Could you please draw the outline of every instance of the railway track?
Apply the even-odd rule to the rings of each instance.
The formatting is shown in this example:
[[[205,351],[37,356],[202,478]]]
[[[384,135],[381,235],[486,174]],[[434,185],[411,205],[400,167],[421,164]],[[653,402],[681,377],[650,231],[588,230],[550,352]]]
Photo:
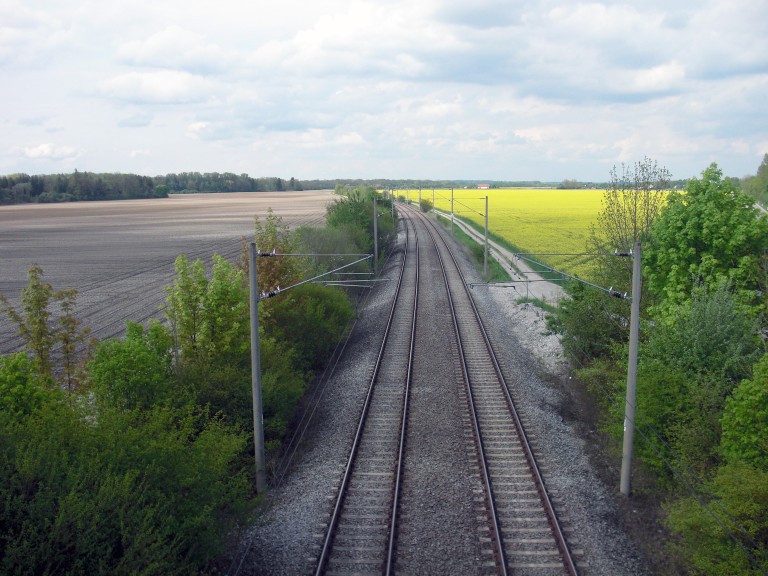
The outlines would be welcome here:
[[[317,566],[316,574],[350,573],[357,574],[390,573],[393,569],[394,543],[397,527],[397,510],[405,440],[411,371],[418,300],[418,245],[412,231],[408,229],[396,293],[385,330],[385,334],[373,371],[362,412]],[[408,259],[415,259],[416,263],[412,266]]]
[[[448,288],[450,306],[458,339],[461,365],[481,475],[485,489],[485,503],[488,525],[499,574],[577,574],[576,566],[543,480],[542,476],[493,348],[460,269],[441,232],[424,216],[412,209],[405,209],[411,218],[417,218],[426,225],[440,257],[444,279]]]
[[[417,487],[404,499],[408,507],[398,510],[402,491],[419,482],[416,475],[403,474],[404,463],[424,457],[411,455],[420,439],[409,437],[408,391],[412,388],[417,391],[423,382],[411,379],[415,356],[423,365],[441,360],[422,357],[433,353],[414,343],[417,322],[423,330],[435,329],[435,305],[450,309],[450,319],[444,337],[455,365],[454,370],[466,401],[467,415],[462,419],[472,446],[471,455],[476,472],[466,477],[467,494],[480,485],[477,512],[479,558],[473,568],[477,574],[577,574],[576,567],[494,352],[457,263],[439,229],[417,211],[402,206],[401,213],[408,224],[408,249],[400,273],[401,281],[374,372],[356,436],[316,568],[316,574],[439,573],[436,562],[413,553],[413,544],[423,526],[434,525],[420,520],[418,514],[440,514],[440,505],[424,500],[441,498],[433,490]],[[420,281],[423,292],[436,301],[429,314],[419,312],[418,299]],[[449,443],[461,444],[462,425],[452,421]],[[413,254],[423,253],[423,279],[419,281],[418,263],[413,266]],[[452,474],[451,470],[435,471],[435,478],[425,482],[442,487],[438,474]],[[405,522],[404,544],[398,547],[403,518]],[[431,373],[422,371],[420,378],[431,380]],[[411,421],[425,416],[411,411]]]

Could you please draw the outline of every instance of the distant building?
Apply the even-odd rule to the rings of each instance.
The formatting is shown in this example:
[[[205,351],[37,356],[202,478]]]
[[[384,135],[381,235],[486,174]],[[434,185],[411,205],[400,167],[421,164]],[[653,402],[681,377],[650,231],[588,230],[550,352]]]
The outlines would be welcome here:
[[[482,184],[477,184],[477,189],[490,189],[490,184],[486,183],[480,183]]]

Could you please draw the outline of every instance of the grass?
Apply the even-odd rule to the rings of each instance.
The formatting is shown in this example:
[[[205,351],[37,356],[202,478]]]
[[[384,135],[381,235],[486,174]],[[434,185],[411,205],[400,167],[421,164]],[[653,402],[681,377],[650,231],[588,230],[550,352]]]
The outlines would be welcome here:
[[[488,212],[489,236],[512,251],[530,254],[531,258],[545,265],[579,276],[588,277],[590,273],[590,257],[585,255],[587,239],[602,207],[603,190],[507,189],[496,189],[486,190],[462,189],[454,191],[454,214],[472,225],[481,232],[485,230],[485,197],[488,196]],[[435,189],[434,194],[435,208],[448,213],[451,209],[451,191]],[[402,194],[418,203],[418,191],[403,191]],[[432,199],[432,189],[421,191],[422,198]]]
[[[464,246],[469,250],[476,268],[481,272],[483,268],[484,256],[484,245],[480,244],[475,240],[465,233],[458,227],[454,227],[454,236],[460,244]],[[504,268],[493,258],[489,254],[487,263],[488,265],[488,282],[502,282],[511,280],[511,278]],[[450,224],[440,217],[436,220],[449,230]]]

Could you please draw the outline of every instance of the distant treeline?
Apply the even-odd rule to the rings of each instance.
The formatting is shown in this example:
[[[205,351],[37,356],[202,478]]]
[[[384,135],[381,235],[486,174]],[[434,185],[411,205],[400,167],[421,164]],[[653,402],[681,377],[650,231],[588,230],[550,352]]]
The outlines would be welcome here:
[[[36,175],[16,174],[0,177],[0,204],[42,203],[101,200],[114,200],[165,197],[170,193],[245,192],[294,190],[305,190],[305,184],[293,178],[286,180],[274,177],[252,178],[246,174],[188,172],[154,177],[117,173],[96,173],[75,171],[71,174]]]
[[[558,184],[538,181],[502,181],[385,179],[328,179],[298,180],[294,178],[265,177],[253,178],[247,174],[184,172],[152,177],[120,173],[97,173],[76,171],[70,174],[57,174],[39,175],[17,174],[0,176],[0,204],[45,203],[102,200],[114,200],[165,197],[171,194],[200,193],[289,191],[321,189],[334,189],[338,186],[355,187],[372,187],[380,189],[454,188],[475,187],[482,182],[494,188],[511,187],[553,187]]]
[[[607,183],[581,182],[574,180],[566,180],[559,182],[527,181],[457,180],[399,179],[325,179],[299,180],[295,178],[265,177],[253,178],[247,174],[184,172],[150,177],[133,174],[78,172],[73,173],[41,175],[16,174],[0,176],[0,204],[44,203],[101,200],[114,200],[165,197],[171,194],[200,193],[291,191],[326,189],[334,189],[338,186],[351,187],[372,187],[378,189],[389,189],[474,188],[481,184],[494,188],[605,188]],[[674,188],[684,188],[687,180],[671,181]],[[762,192],[763,179],[757,177],[752,184],[758,184]]]

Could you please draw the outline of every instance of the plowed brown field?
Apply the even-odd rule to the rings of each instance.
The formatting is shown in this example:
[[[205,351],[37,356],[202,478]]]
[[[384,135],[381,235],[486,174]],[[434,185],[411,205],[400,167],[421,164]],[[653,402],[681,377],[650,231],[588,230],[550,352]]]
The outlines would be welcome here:
[[[172,282],[174,259],[183,252],[191,259],[201,258],[208,265],[214,252],[234,261],[239,256],[242,237],[252,235],[254,214],[264,217],[270,207],[290,226],[324,224],[326,205],[334,200],[331,191],[176,195],[164,199],[36,205],[0,206],[0,293],[17,305],[20,291],[27,283],[27,271],[35,263],[44,269],[44,279],[56,289],[74,288],[78,290],[78,315],[99,339],[121,334],[126,320],[143,321],[158,314],[164,303],[164,287]],[[0,355],[16,350],[21,343],[8,319],[0,315]]]

